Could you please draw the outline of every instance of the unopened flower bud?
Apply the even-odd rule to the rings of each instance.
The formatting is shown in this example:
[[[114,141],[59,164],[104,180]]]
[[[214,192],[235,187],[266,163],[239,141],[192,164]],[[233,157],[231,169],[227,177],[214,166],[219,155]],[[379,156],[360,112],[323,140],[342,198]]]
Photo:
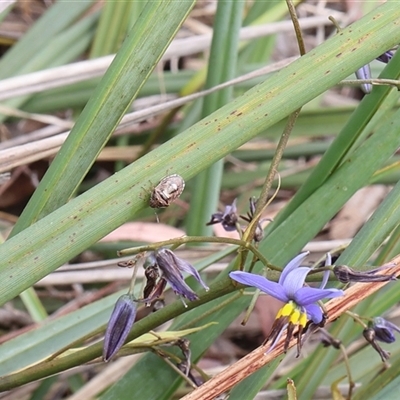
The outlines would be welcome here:
[[[356,282],[384,282],[392,280],[396,280],[396,278],[393,274],[389,275],[376,274],[376,272],[383,268],[379,268],[372,270],[364,272],[354,270],[347,266],[343,265],[339,265],[333,267],[334,274],[339,281],[343,283]],[[387,268],[386,265],[384,268]]]
[[[118,351],[123,345],[133,325],[136,316],[137,304],[131,295],[126,294],[121,296],[116,303],[110,319],[105,333],[103,349],[103,357],[104,361],[109,361]]]
[[[361,80],[371,79],[371,72],[369,64],[366,64],[355,72],[357,79],[363,79]],[[362,83],[361,86],[363,92],[367,94],[371,93],[372,89],[372,84],[368,83]]]
[[[267,221],[272,221],[271,219],[267,218],[259,220],[258,219],[256,226],[253,239],[257,243],[261,242],[264,237],[264,231],[262,227],[262,222]],[[249,211],[247,212],[247,216],[240,216],[241,218],[250,223],[253,221],[257,204],[257,200],[254,198],[250,198],[249,201]]]

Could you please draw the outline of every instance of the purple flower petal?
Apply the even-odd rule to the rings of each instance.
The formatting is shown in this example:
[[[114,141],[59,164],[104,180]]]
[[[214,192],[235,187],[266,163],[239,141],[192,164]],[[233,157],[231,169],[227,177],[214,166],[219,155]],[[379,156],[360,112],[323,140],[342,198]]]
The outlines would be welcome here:
[[[396,339],[393,331],[400,332],[400,328],[394,324],[381,317],[375,317],[371,326],[370,327],[375,331],[376,339],[386,343],[393,343]]]
[[[298,305],[302,306],[306,306],[310,304],[314,303],[325,298],[333,298],[342,296],[345,293],[341,290],[332,288],[333,289],[323,289],[304,287],[295,292],[294,300]]]
[[[283,302],[288,302],[289,298],[287,297],[285,289],[278,283],[270,281],[266,278],[259,275],[254,274],[240,271],[229,272],[229,276],[234,280],[242,284],[255,287],[279,300]]]
[[[183,279],[184,278],[178,278],[176,275],[172,274],[168,275],[164,274],[164,279],[170,284],[172,288],[175,293],[184,297],[190,300],[190,301],[194,301],[198,299],[198,297],[196,293],[189,287]]]
[[[299,267],[293,270],[288,274],[286,276],[282,284],[285,289],[287,295],[289,299],[294,299],[296,292],[303,287],[305,279],[308,274],[311,270],[310,268],[306,267]]]
[[[183,296],[187,298],[192,301],[197,300],[198,298],[197,294],[187,285],[182,275],[181,271],[187,271],[193,275],[195,270],[198,276],[199,276],[196,270],[189,264],[178,258],[171,250],[167,249],[161,249],[155,253],[157,264],[160,269],[162,273],[162,277],[170,284],[175,293]],[[201,278],[199,277],[201,283],[205,285]]]
[[[329,278],[330,272],[329,270],[325,271],[324,270],[323,279],[319,288],[323,290],[327,283]],[[332,258],[330,253],[328,252],[326,255],[325,266],[331,266],[332,264]]]
[[[237,210],[236,203],[236,198],[231,205],[225,206],[224,212],[217,212],[211,215],[211,220],[205,225],[212,225],[217,223],[221,223],[224,229],[229,232],[237,230],[236,224],[238,220]]]
[[[310,304],[304,307],[306,311],[309,318],[316,324],[320,323],[321,322],[323,318],[323,314],[321,309],[318,305],[314,304]]]
[[[285,280],[287,275],[293,270],[297,268],[301,265],[301,262],[309,255],[308,251],[300,254],[295,257],[287,264],[283,270],[279,279],[279,284],[281,284],[282,285]]]
[[[197,270],[189,263],[175,256],[175,261],[177,266],[180,270],[185,272],[191,275],[202,285],[204,289],[208,291],[210,289],[209,288],[204,282],[200,276]]]

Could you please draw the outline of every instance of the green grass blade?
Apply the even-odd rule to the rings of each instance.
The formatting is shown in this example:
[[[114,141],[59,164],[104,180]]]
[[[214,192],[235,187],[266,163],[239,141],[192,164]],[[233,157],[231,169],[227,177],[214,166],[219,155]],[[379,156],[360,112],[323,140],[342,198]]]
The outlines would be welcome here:
[[[229,398],[231,400],[254,399],[259,391],[260,391],[271,375],[275,373],[275,370],[281,361],[282,361],[280,356],[270,363],[261,368],[257,371],[242,381],[233,388],[230,393]]]
[[[367,254],[373,254],[399,224],[400,218],[400,182],[398,182],[364,226],[360,230],[350,244],[342,254],[338,262],[353,265],[357,265],[357,269],[368,269],[369,267],[365,264],[368,259]]]
[[[49,9],[34,25],[26,35],[11,49],[3,56],[0,62],[0,80],[12,76],[17,75],[22,68],[45,47],[49,45],[55,35],[61,32],[68,27],[86,12],[93,2],[92,0],[86,0],[72,3],[68,0],[60,0],[53,4]]]
[[[397,91],[391,87],[379,86],[381,87],[375,87],[371,95],[365,96],[360,105],[355,111],[339,135],[330,147],[319,164],[318,168],[314,170],[304,185],[301,187],[292,200],[289,207],[277,218],[277,224],[282,221],[306,199],[330,176],[348,154],[359,137],[365,135],[364,131],[379,109],[382,107],[391,109],[398,100]],[[381,78],[400,79],[400,70],[399,66],[400,60],[400,53],[395,56],[393,63],[389,64],[381,74]],[[367,134],[371,131],[367,129]]]
[[[21,74],[27,73],[45,68],[55,67],[74,60],[87,48],[88,43],[92,36],[92,29],[99,15],[96,13],[82,19],[72,26],[54,36],[48,46],[43,48],[21,67],[18,72]],[[16,108],[20,108],[32,95],[26,95],[10,99],[4,102],[9,106]],[[5,116],[0,116],[0,121],[5,119]]]
[[[133,29],[99,85],[43,179],[14,228],[12,234],[19,232],[35,221],[66,203],[71,197],[101,150],[160,58],[187,14],[194,2],[169,1],[160,2],[149,2],[142,15]],[[155,27],[154,23],[160,14],[173,16],[162,24]]]
[[[107,1],[104,6],[90,54],[91,58],[99,57],[117,52],[127,31],[131,12],[133,4],[132,0],[130,0],[123,2],[117,2]]]
[[[237,56],[238,49],[239,35],[241,25],[244,2],[217,2],[217,10],[208,68],[206,83],[205,87],[210,88],[224,82],[234,78],[236,74]],[[211,215],[217,208],[224,163],[220,160],[198,175],[195,179],[193,194],[191,205],[187,218],[187,231],[189,235],[210,235],[212,231],[212,227],[204,225],[209,221]],[[203,102],[202,117],[207,116],[230,101],[233,93],[233,87],[230,87],[214,93],[204,98]]]

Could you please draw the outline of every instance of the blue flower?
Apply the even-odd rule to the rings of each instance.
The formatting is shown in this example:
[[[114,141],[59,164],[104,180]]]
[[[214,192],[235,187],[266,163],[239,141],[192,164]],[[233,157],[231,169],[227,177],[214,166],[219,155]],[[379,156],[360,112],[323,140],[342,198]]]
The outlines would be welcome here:
[[[271,338],[272,343],[269,352],[273,348],[286,328],[287,328],[287,335],[285,345],[285,352],[287,349],[291,338],[296,325],[299,329],[298,337],[298,349],[300,352],[301,344],[300,339],[307,322],[310,321],[314,324],[321,324],[324,320],[324,314],[317,302],[325,298],[332,298],[342,296],[344,292],[338,289],[324,289],[329,277],[329,271],[325,272],[320,288],[313,288],[304,286],[305,279],[311,270],[309,267],[300,267],[301,263],[310,252],[304,252],[292,259],[283,270],[281,274],[278,282],[273,282],[262,276],[250,273],[238,271],[234,271],[229,274],[232,279],[242,284],[255,287],[281,301],[286,304],[279,310],[270,333],[265,341],[266,344]],[[326,265],[331,265],[331,257],[327,253]]]
[[[103,359],[107,362],[115,355],[125,342],[135,320],[136,314],[137,304],[131,295],[126,294],[121,296],[117,301],[106,329],[103,348]]]
[[[393,343],[396,339],[394,335],[394,331],[400,332],[400,328],[394,324],[388,321],[381,317],[375,317],[369,327],[375,331],[375,338],[380,341],[387,343]]]

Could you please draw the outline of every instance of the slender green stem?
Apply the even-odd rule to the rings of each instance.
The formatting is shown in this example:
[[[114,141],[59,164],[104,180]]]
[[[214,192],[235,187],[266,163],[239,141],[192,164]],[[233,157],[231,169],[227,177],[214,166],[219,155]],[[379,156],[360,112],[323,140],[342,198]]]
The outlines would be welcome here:
[[[364,329],[367,328],[367,325],[363,322],[361,317],[357,314],[354,313],[350,311],[348,311],[344,312],[354,320],[360,324]]]
[[[399,91],[400,89],[400,80],[390,79],[358,79],[356,80],[345,80],[338,83],[338,85],[343,86],[360,86],[360,85],[365,83],[369,83],[373,85],[382,86],[386,85],[396,87]]]
[[[301,30],[299,20],[298,20],[294,4],[291,0],[286,0],[287,5],[293,24],[298,44],[300,53],[303,56],[306,52],[304,41]]]
[[[350,364],[348,356],[346,350],[345,346],[342,344],[340,344],[340,349],[343,357],[346,370],[349,384],[348,394],[347,399],[351,399],[352,397],[352,392],[355,386],[355,382],[353,381],[352,376]]]
[[[179,368],[169,360],[169,357],[174,358],[176,362],[181,362],[181,358],[180,360],[176,355],[167,351],[163,350],[154,349],[153,352],[159,356],[164,361],[179,375],[180,375],[182,379],[194,389],[198,388],[197,387],[193,382],[193,381],[188,378]]]
[[[250,251],[267,267],[274,270],[280,271],[281,269],[275,266],[268,262],[268,261],[259,250],[255,248],[252,244],[243,240],[236,239],[230,238],[214,237],[192,236],[183,236],[185,237],[176,238],[168,240],[137,247],[129,248],[118,251],[118,256],[124,256],[132,254],[136,254],[148,251],[153,251],[158,249],[161,247],[171,245],[177,245],[177,246],[188,243],[223,243],[236,245],[242,248],[248,249]]]
[[[300,108],[291,114],[286,125],[279,142],[270,166],[267,177],[261,190],[261,194],[257,203],[254,217],[252,222],[246,231],[244,236],[244,240],[252,240],[259,220],[266,206],[269,192],[278,169],[279,164],[282,158],[284,150],[287,146],[288,140],[302,108]],[[288,8],[294,27],[299,47],[300,54],[303,55],[306,53],[303,39],[295,8],[291,0],[286,0]]]

